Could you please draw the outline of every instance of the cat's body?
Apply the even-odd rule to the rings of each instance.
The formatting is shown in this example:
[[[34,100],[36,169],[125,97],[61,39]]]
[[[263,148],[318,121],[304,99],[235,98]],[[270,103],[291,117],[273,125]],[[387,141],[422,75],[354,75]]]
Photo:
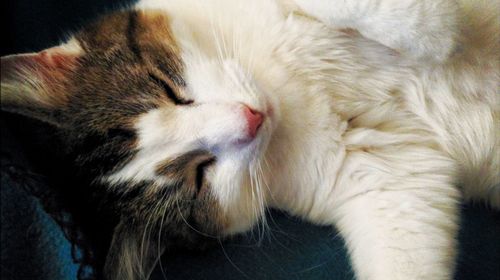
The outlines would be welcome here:
[[[84,70],[77,79],[72,76],[64,90],[94,81],[85,91],[73,90],[76,102],[69,96],[70,116],[112,108],[117,115],[99,113],[79,130],[109,130],[95,118],[113,123],[119,118],[121,100],[112,98],[117,105],[80,106],[92,103],[78,96],[92,97],[96,73],[88,67],[108,67],[101,75],[116,74],[113,67],[135,61],[143,66],[122,71],[124,78],[109,83],[119,89],[130,76],[133,92],[147,88],[137,80],[143,70],[158,83],[167,76],[167,90],[176,107],[139,95],[147,106],[125,104],[135,110],[126,126],[133,131],[132,154],[121,153],[113,167],[90,172],[109,192],[126,193],[140,184],[149,186],[140,199],[126,202],[107,265],[108,276],[118,278],[145,275],[152,264],[142,260],[143,255],[159,254],[158,250],[135,252],[144,246],[144,234],[131,233],[127,227],[143,217],[164,222],[148,212],[148,201],[165,199],[165,189],[173,189],[198,189],[193,210],[181,212],[179,192],[170,195],[166,204],[150,212],[164,214],[179,210],[180,216],[168,213],[166,218],[190,225],[182,231],[200,231],[208,235],[229,235],[246,230],[263,218],[265,206],[279,208],[319,224],[335,225],[346,240],[358,279],[450,279],[453,271],[457,225],[457,205],[462,195],[467,199],[485,201],[495,207],[500,207],[500,92],[498,3],[438,1],[383,1],[314,1],[295,4],[290,2],[217,0],[209,1],[180,1],[142,0],[134,9],[95,25],[67,45],[75,57],[86,57],[74,67]],[[102,147],[89,155],[77,156],[77,162],[84,168],[102,153],[111,157],[117,152]],[[110,27],[116,29],[109,38],[98,38],[99,32],[110,31]],[[19,107],[25,103],[2,97],[2,101]],[[167,64],[151,76],[153,64]],[[60,123],[41,111],[42,119]],[[179,224],[166,222],[174,233]],[[128,51],[111,60],[124,47]],[[86,124],[86,119],[77,119],[76,125]],[[341,28],[355,28],[369,40],[354,31]],[[323,23],[302,13],[317,16]],[[28,115],[25,109],[14,109]],[[140,223],[136,228],[149,227]]]

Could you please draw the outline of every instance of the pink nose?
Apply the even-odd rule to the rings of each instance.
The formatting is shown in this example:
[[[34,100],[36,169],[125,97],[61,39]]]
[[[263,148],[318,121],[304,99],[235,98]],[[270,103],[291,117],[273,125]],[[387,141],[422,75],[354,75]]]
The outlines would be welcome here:
[[[254,138],[263,122],[264,117],[263,114],[245,105],[243,107],[243,111],[247,124],[247,129],[249,137]]]

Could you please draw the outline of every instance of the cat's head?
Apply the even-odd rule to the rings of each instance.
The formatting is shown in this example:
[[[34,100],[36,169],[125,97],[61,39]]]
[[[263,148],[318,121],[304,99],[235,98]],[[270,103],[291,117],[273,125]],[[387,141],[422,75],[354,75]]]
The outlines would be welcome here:
[[[84,28],[66,43],[40,52],[2,57],[2,108],[48,122],[61,130],[66,145],[64,149],[84,176],[90,177],[96,186],[105,189],[122,219],[116,228],[107,264],[109,272],[118,275],[148,273],[140,269],[148,270],[163,247],[148,239],[158,240],[159,228],[163,237],[192,239],[195,234],[217,237],[229,235],[249,229],[262,217],[266,200],[265,188],[259,184],[259,176],[270,139],[279,119],[279,106],[269,93],[269,89],[261,85],[253,76],[254,70],[235,59],[221,56],[222,42],[208,42],[203,34],[186,33],[180,38],[172,29],[172,21],[166,14],[153,11],[123,11],[106,16]],[[135,268],[139,262],[144,268]]]

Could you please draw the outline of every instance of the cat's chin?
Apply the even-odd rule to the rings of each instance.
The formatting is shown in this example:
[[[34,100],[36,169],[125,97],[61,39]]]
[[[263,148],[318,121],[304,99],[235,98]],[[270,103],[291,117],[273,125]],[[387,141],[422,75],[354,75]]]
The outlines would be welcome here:
[[[240,234],[250,231],[257,223],[258,222],[253,219],[249,219],[241,218],[229,225],[224,229],[220,236],[224,238],[226,238]]]

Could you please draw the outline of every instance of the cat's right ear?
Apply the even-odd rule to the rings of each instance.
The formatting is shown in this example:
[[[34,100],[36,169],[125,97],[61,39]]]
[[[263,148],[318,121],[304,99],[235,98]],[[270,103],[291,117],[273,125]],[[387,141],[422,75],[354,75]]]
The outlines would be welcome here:
[[[66,106],[68,99],[67,81],[70,76],[78,65],[79,57],[83,56],[83,51],[75,40],[72,40],[67,43],[35,53],[20,54],[5,56],[1,58],[1,107],[3,111],[13,112],[43,121],[58,126],[62,125],[61,121],[58,117],[61,110]]]

